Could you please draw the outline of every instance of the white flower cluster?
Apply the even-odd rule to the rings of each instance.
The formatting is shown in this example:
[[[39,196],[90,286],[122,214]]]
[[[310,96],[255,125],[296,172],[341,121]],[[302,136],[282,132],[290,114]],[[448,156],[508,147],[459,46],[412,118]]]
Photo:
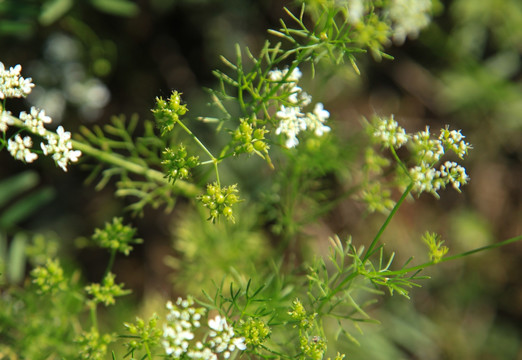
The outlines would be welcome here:
[[[46,133],[45,124],[50,124],[53,120],[48,116],[46,116],[44,110],[40,110],[33,106],[28,115],[24,110],[19,114],[19,118],[24,122],[24,124],[31,132],[36,133],[42,136]]]
[[[7,130],[9,125],[13,125],[13,121],[11,117],[11,112],[4,110],[0,108],[0,131],[5,133]]]
[[[393,39],[395,43],[401,44],[405,41],[406,37],[416,38],[421,30],[429,24],[430,20],[430,13],[432,9],[432,0],[391,0],[389,10],[389,16],[393,23]]]
[[[441,129],[441,133],[438,139],[443,143],[445,147],[453,151],[459,158],[463,159],[464,155],[467,155],[468,150],[472,148],[471,144],[464,141],[465,136],[461,134],[461,130],[452,130],[450,131],[447,125],[445,129]]]
[[[2,62],[0,62],[0,99],[11,98],[15,98],[26,97],[31,91],[34,86],[31,78],[24,78],[20,75],[22,69],[21,65],[17,65],[7,70]]]
[[[431,20],[430,13],[432,9],[432,0],[390,0],[383,12],[388,18],[391,23],[392,33],[394,42],[400,45],[404,42],[407,37],[416,38],[421,30],[427,26]],[[368,9],[374,9],[374,4],[368,0],[349,0],[347,7],[347,15],[348,21],[352,24],[357,24],[363,21],[365,15]]]
[[[218,354],[222,354],[223,359],[228,359],[234,350],[245,350],[244,337],[236,337],[233,328],[227,323],[226,319],[218,316],[208,321],[208,326],[210,330],[208,334],[208,341],[195,341],[195,336],[194,331],[201,327],[200,319],[206,312],[204,308],[193,308],[194,300],[190,297],[186,299],[178,298],[175,304],[168,302],[166,308],[170,311],[167,315],[167,323],[164,324],[162,344],[166,352],[167,356],[177,359],[184,355],[190,359],[201,360],[218,360]]]
[[[67,169],[68,162],[77,162],[81,155],[81,151],[77,150],[73,150],[72,146],[71,137],[71,133],[64,130],[64,128],[60,125],[57,129],[56,135],[51,133],[46,136],[47,144],[41,143],[41,147],[45,155],[51,155],[56,164],[62,168],[66,173]]]
[[[30,150],[33,144],[32,140],[28,135],[23,138],[18,134],[13,139],[9,139],[7,148],[10,153],[15,159],[23,161],[30,163],[37,159],[38,155],[34,153]]]
[[[57,165],[66,171],[68,163],[73,162],[77,162],[81,155],[81,151],[73,149],[70,132],[66,132],[62,126],[58,126],[56,134],[46,130],[45,124],[49,124],[53,121],[44,111],[32,106],[29,113],[22,111],[19,115],[19,119],[27,130],[36,135],[43,136],[48,142],[39,144],[43,151],[44,155],[51,155]],[[21,70],[21,66],[17,65],[6,71],[4,64],[0,61],[0,99],[18,97],[25,97],[31,92],[34,85],[31,81],[31,78],[24,79],[20,74]],[[7,148],[10,153],[15,159],[30,163],[37,159],[38,155],[31,151],[33,144],[33,139],[29,136],[22,137],[18,134],[13,138],[9,139]],[[0,106],[0,131],[4,133],[7,131],[9,126],[14,125],[15,121],[8,110],[7,111]]]
[[[410,169],[410,174],[411,178],[414,183],[413,191],[418,193],[429,192],[438,198],[438,192],[441,188],[445,188],[447,184],[451,183],[454,189],[460,192],[460,186],[468,183],[469,177],[466,173],[465,168],[455,162],[446,161],[443,165],[441,165],[439,170],[437,170],[423,162],[421,164]]]
[[[388,118],[375,118],[374,123],[372,127],[372,135],[375,140],[380,143],[385,147],[390,147],[399,148],[403,145],[408,141],[409,137],[406,133],[405,129],[399,126],[395,120],[393,114]]]
[[[374,118],[370,132],[373,138],[384,146],[398,148],[405,144],[409,147],[416,163],[409,171],[409,175],[413,183],[413,191],[417,193],[428,192],[438,197],[438,191],[450,184],[459,192],[461,186],[469,183],[469,177],[466,173],[465,168],[455,162],[447,161],[437,169],[436,164],[440,161],[447,151],[452,151],[462,160],[472,147],[465,139],[460,130],[450,130],[448,126],[441,130],[438,138],[432,138],[429,127],[412,135],[406,133],[404,129],[399,126],[393,117],[387,118]]]
[[[274,83],[281,83],[279,92],[287,95],[282,100],[288,102],[289,106],[281,105],[279,111],[277,111],[276,116],[280,121],[276,131],[277,135],[284,134],[287,139],[284,145],[288,148],[292,148],[298,145],[299,141],[297,135],[302,131],[308,130],[313,131],[316,136],[321,136],[332,129],[324,124],[331,114],[324,108],[323,103],[317,103],[314,108],[313,112],[303,113],[302,109],[307,106],[312,102],[311,96],[304,91],[297,85],[302,75],[299,68],[295,68],[289,73],[288,69],[281,70],[277,69],[271,70],[268,75],[270,81]]]
[[[355,24],[359,22],[362,18],[365,12],[364,0],[353,0],[348,3],[348,19],[350,23]]]
[[[431,164],[439,161],[444,154],[444,149],[443,145],[441,141],[437,139],[431,139],[431,135],[428,126],[425,131],[421,131],[417,133],[412,136],[412,147],[417,158],[426,163]]]
[[[452,150],[461,160],[468,152],[473,147],[463,139],[466,137],[462,135],[460,130],[450,130],[448,126],[441,130],[438,139],[431,139],[431,135],[428,127],[424,130],[412,136],[412,140],[411,148],[419,164],[410,169],[410,175],[414,183],[413,191],[418,193],[429,192],[438,197],[437,191],[451,183],[455,190],[460,191],[460,186],[468,183],[469,177],[466,173],[465,168],[455,162],[446,161],[437,171],[433,166],[444,156],[446,150]]]
[[[223,353],[223,358],[228,359],[233,351],[236,349],[245,350],[246,348],[243,337],[235,337],[234,329],[230,326],[228,324],[225,318],[223,318],[218,315],[213,319],[209,320],[208,324],[211,330],[209,334],[210,339],[209,344],[218,353]]]

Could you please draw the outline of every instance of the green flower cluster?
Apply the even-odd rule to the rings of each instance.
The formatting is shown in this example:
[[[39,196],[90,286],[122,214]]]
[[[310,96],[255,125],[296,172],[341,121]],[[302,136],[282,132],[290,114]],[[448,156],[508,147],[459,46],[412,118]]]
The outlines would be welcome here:
[[[261,345],[267,340],[271,333],[270,329],[263,321],[258,319],[250,318],[246,322],[242,321],[240,322],[240,326],[238,330],[239,335],[245,338],[244,342],[248,346],[256,347]]]
[[[445,241],[440,240],[440,236],[435,233],[426,232],[423,236],[422,239],[427,245],[429,249],[429,256],[430,260],[434,263],[438,263],[446,254],[449,250],[448,247],[442,245]]]
[[[316,313],[308,314],[299,299],[293,301],[291,310],[289,313],[292,319],[298,322],[294,327],[297,327],[299,331],[299,341],[302,354],[298,359],[306,359],[310,358],[316,360],[321,360],[327,348],[326,341],[319,336],[311,336],[309,332],[314,329]]]
[[[186,106],[181,104],[181,94],[174,90],[171,97],[166,100],[160,97],[156,98],[156,106],[152,111],[154,115],[157,125],[162,135],[162,136],[166,134],[171,131],[179,120],[180,116],[183,116],[188,110]]]
[[[79,357],[80,359],[97,360],[101,360],[106,358],[107,351],[108,349],[108,345],[112,343],[116,340],[116,336],[113,334],[105,334],[101,335],[95,327],[92,327],[89,332],[84,331],[81,335],[76,338],[76,342],[80,345],[80,352]]]
[[[128,350],[127,356],[132,354],[134,358],[134,352],[145,348],[148,354],[151,348],[159,343],[162,333],[161,329],[157,329],[158,318],[157,314],[153,314],[147,322],[137,316],[135,323],[123,323],[131,335],[127,336],[128,338],[133,339],[126,343]]]
[[[206,194],[199,197],[199,199],[204,206],[210,209],[210,215],[209,220],[215,221],[222,215],[229,220],[233,222],[235,221],[233,214],[232,206],[240,201],[238,194],[237,185],[233,185],[226,187],[222,187],[216,183],[206,185],[207,187]]]
[[[104,278],[102,284],[94,283],[90,285],[85,287],[86,292],[94,297],[90,300],[90,305],[94,307],[97,303],[102,303],[106,306],[115,304],[115,297],[129,294],[131,292],[128,290],[124,290],[123,287],[124,284],[115,284],[115,275],[109,272]]]
[[[133,248],[132,248],[131,244],[138,244],[143,242],[143,240],[138,238],[134,238],[137,230],[128,225],[123,225],[123,218],[115,217],[112,223],[106,223],[105,228],[103,229],[95,229],[95,232],[92,238],[96,244],[103,248],[107,248],[113,251],[119,251],[127,256]]]
[[[45,266],[39,266],[32,270],[31,274],[33,277],[33,282],[39,287],[38,292],[42,294],[46,294],[48,293],[53,294],[60,290],[65,290],[67,286],[66,279],[62,268],[58,260],[47,259]]]
[[[295,299],[292,304],[292,309],[289,313],[292,319],[298,321],[298,325],[295,326],[300,328],[298,329],[309,330],[313,325],[316,314],[308,314],[299,299]]]
[[[234,149],[236,155],[244,153],[250,154],[254,152],[263,158],[268,155],[269,145],[265,141],[265,134],[270,132],[263,127],[254,129],[253,125],[248,123],[245,119],[241,119],[239,127],[233,132],[233,139],[237,144]]]
[[[166,169],[166,177],[173,183],[178,179],[187,179],[190,175],[190,170],[198,165],[199,165],[199,156],[193,156],[187,157],[188,155],[185,147],[181,144],[177,149],[168,148],[163,151],[162,158],[163,158],[162,163]]]

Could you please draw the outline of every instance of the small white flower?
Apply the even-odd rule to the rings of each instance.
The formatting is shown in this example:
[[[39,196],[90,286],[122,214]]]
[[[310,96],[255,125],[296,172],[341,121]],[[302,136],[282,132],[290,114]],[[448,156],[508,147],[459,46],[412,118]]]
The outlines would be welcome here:
[[[293,104],[297,104],[299,103],[302,92],[302,88],[301,88],[298,86],[294,86],[291,91],[291,93],[288,98],[287,100],[291,103]]]
[[[450,131],[448,126],[446,126],[445,129],[441,129],[441,134],[440,132],[439,140],[443,143],[445,147],[453,151],[458,157],[462,159],[467,154],[469,150],[473,148],[470,144],[465,141],[465,136],[461,134],[461,130],[452,130]]]
[[[441,141],[437,139],[431,139],[431,136],[428,125],[425,130],[417,133],[413,135],[411,145],[415,154],[417,158],[424,162],[432,164],[440,160],[440,159],[444,154],[444,148]]]
[[[80,150],[73,150],[71,139],[71,133],[64,130],[63,126],[59,126],[56,132],[57,136],[53,134],[49,134],[45,137],[47,141],[47,144],[41,143],[41,147],[45,155],[51,155],[56,164],[62,168],[66,173],[67,169],[68,162],[77,162],[82,154]]]
[[[269,80],[275,82],[279,82],[285,79],[285,81],[290,82],[297,83],[300,79],[302,77],[302,73],[298,67],[297,67],[292,70],[292,71],[288,76],[288,69],[284,69],[282,70],[276,69],[269,71],[268,76]]]
[[[295,82],[297,83],[300,79],[302,77],[302,73],[298,67],[297,67],[293,69],[291,73],[288,77],[288,80],[291,81]]]
[[[31,92],[34,85],[31,78],[24,79],[20,74],[22,69],[21,65],[17,65],[13,68],[12,66],[9,70],[6,70],[4,64],[0,61],[0,99],[11,98],[16,98],[25,97]]]
[[[438,197],[437,191],[442,187],[443,183],[437,180],[441,174],[427,164],[423,162],[419,165],[421,166],[416,166],[410,169],[410,176],[413,182],[413,191],[419,194],[423,192],[429,192]]]
[[[393,23],[393,39],[397,44],[401,44],[405,41],[406,37],[414,38],[418,36],[419,32],[429,24],[430,20],[430,14],[432,6],[431,0],[391,0],[389,10],[389,16]]]
[[[52,122],[52,120],[49,116],[45,115],[45,111],[32,106],[29,115],[24,111],[20,113],[19,118],[24,122],[24,126],[26,126],[31,132],[36,133],[42,136],[45,134],[45,125],[43,124],[48,124]]]
[[[408,141],[408,136],[406,133],[404,128],[400,127],[394,119],[392,114],[389,118],[376,118],[376,120],[373,128],[372,137],[386,147],[390,147],[399,148],[403,145]]]
[[[364,5],[363,0],[351,0],[348,4],[348,19],[351,24],[355,24],[359,23],[362,18],[364,14]]]
[[[307,120],[306,124],[308,129],[314,132],[316,136],[321,136],[325,133],[331,131],[331,128],[323,124],[329,118],[330,114],[329,112],[325,110],[322,103],[317,103],[314,109],[313,113],[308,113],[306,118]]]
[[[30,149],[33,145],[32,140],[29,136],[25,136],[23,139],[18,133],[14,139],[9,139],[7,148],[10,153],[15,159],[23,161],[27,163],[31,163],[38,158],[37,154],[31,152]]]
[[[245,350],[246,348],[245,342],[244,344],[245,338],[243,337],[239,337],[241,338],[235,338],[233,339],[233,343],[237,349],[241,350]]]
[[[226,319],[224,318],[220,318],[222,317],[218,315],[213,319],[209,319],[208,324],[209,327],[217,332],[220,332],[224,330],[227,326]]]
[[[268,76],[269,79],[274,82],[277,82],[282,80],[284,75],[282,71],[278,69],[274,69],[274,70],[269,71]]]
[[[466,185],[469,181],[469,177],[466,173],[465,168],[458,164],[454,162],[446,161],[441,167],[440,173],[441,173],[443,177],[447,178],[447,181],[450,182],[455,190],[460,191],[461,185]]]
[[[13,120],[11,118],[11,114],[9,111],[3,110],[0,114],[0,130],[1,132],[5,132],[8,128],[8,125],[12,125],[13,124]]]

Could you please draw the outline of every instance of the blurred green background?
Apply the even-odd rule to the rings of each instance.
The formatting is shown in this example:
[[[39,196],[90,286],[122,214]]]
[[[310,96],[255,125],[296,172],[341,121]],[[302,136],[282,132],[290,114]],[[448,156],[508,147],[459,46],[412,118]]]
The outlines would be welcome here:
[[[344,140],[360,132],[360,116],[394,113],[402,126],[412,133],[428,125],[435,130],[447,124],[461,130],[475,147],[464,165],[472,180],[460,195],[448,189],[438,201],[426,195],[402,208],[383,238],[389,250],[422,261],[426,252],[418,237],[426,230],[440,232],[453,254],[522,234],[522,3],[518,0],[444,0],[434,15],[434,22],[415,39],[386,49],[396,60],[376,61],[364,53],[358,57],[361,76],[355,75],[351,67],[319,69],[318,81],[307,90],[329,110]],[[283,6],[296,7],[295,2],[263,0],[144,0],[138,1],[0,0],[0,59],[6,66],[23,65],[23,76],[32,77],[37,86],[28,101],[12,101],[8,105],[13,113],[27,109],[28,104],[39,106],[72,133],[81,125],[106,124],[112,115],[136,113],[148,119],[156,96],[168,96],[173,89],[183,92],[192,118],[206,114],[208,97],[202,88],[216,85],[211,70],[223,67],[218,56],[233,56],[235,42],[258,50],[268,36],[266,29],[278,27],[278,19],[284,16]],[[432,279],[422,282],[423,288],[412,290],[412,302],[398,296],[387,300],[372,313],[383,324],[365,327],[360,347],[342,343],[338,349],[355,359],[522,359],[522,243],[513,245],[427,270]],[[195,291],[216,268],[205,267],[205,258],[221,250],[223,270],[231,262],[247,273],[252,264],[244,254],[257,251],[275,239],[272,233],[251,230],[270,225],[249,216],[236,227],[209,229],[184,214],[190,204],[180,199],[172,215],[149,208],[141,218],[129,218],[145,241],[130,257],[117,259],[115,272],[135,294],[134,300],[147,312],[168,296]],[[83,182],[88,173],[80,164],[64,174],[48,160],[29,165],[14,161],[5,150],[0,155],[0,181],[5,186],[0,203],[1,229],[13,250],[13,235],[22,229],[41,233],[60,240],[60,251],[80,263],[88,280],[99,280],[108,258],[103,252],[77,246],[106,221],[121,214],[127,201],[113,197],[113,184],[98,192]],[[353,234],[355,243],[372,236],[385,217],[381,215],[364,216],[362,204],[344,200],[308,230],[317,239],[310,245],[319,253],[325,250],[327,236]],[[257,193],[256,184],[246,180],[245,169],[233,169],[239,180],[254,198]],[[18,174],[18,194],[7,182]],[[193,250],[198,246],[207,246],[208,254]],[[220,241],[229,241],[224,251]],[[189,230],[197,227],[202,234]]]

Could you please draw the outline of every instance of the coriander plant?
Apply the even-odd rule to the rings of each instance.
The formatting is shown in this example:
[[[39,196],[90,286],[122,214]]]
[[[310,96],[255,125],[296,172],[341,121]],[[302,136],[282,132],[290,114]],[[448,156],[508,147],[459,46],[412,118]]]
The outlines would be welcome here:
[[[521,235],[489,245],[455,253],[450,251],[452,242],[429,229],[417,237],[426,247],[424,260],[387,250],[382,237],[405,203],[429,196],[439,199],[443,191],[463,192],[473,176],[466,171],[467,156],[480,144],[471,145],[464,132],[448,124],[439,129],[425,125],[417,132],[398,116],[376,113],[368,119],[361,115],[358,134],[347,140],[342,133],[342,113],[331,110],[312,85],[333,70],[345,69],[359,77],[364,70],[359,64],[370,54],[374,61],[396,61],[385,50],[415,37],[430,23],[437,0],[378,0],[322,1],[307,0],[286,8],[278,28],[269,30],[265,41],[256,49],[236,44],[231,58],[222,57],[222,66],[213,72],[217,85],[206,89],[209,108],[190,103],[178,88],[156,98],[148,118],[117,114],[107,125],[83,125],[73,135],[61,125],[55,127],[45,110],[34,106],[17,114],[11,104],[12,98],[25,98],[38,87],[19,65],[0,64],[0,148],[25,165],[50,159],[65,173],[74,165],[97,190],[108,188],[127,203],[126,214],[109,219],[82,244],[109,251],[95,282],[76,262],[56,249],[52,237],[18,228],[1,235],[0,354],[2,358],[52,359],[65,358],[98,359],[336,359],[351,358],[344,344],[347,340],[356,344],[367,323],[379,326],[373,314],[379,303],[396,294],[415,302],[411,290],[428,281],[427,268],[521,240]],[[175,295],[165,297],[147,314],[125,302],[131,292],[119,278],[116,259],[128,255],[148,239],[132,224],[152,208],[161,208],[180,217],[172,221],[173,253],[157,261],[166,263],[173,274],[171,282]],[[324,220],[340,202],[348,199],[365,208],[366,238],[331,233],[327,250],[318,251],[309,230]],[[24,256],[9,256],[19,234],[25,236],[21,246]],[[10,275],[15,259],[19,269],[29,268],[18,283]],[[367,220],[374,211],[385,216],[376,228]]]

